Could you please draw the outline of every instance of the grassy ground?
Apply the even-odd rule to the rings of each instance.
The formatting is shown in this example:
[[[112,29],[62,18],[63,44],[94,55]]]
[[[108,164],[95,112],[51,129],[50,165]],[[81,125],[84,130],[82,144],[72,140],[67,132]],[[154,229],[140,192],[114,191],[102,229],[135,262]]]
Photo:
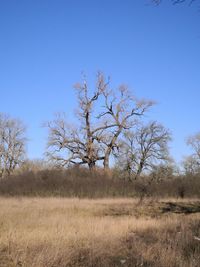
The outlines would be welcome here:
[[[158,200],[144,200],[140,202],[136,199],[107,199],[87,200],[55,198],[2,198],[0,200],[0,267],[12,267],[16,266],[31,267],[79,267],[83,266],[92,267],[122,266],[169,267],[200,267],[200,219],[200,203],[199,199],[181,200],[172,199]]]

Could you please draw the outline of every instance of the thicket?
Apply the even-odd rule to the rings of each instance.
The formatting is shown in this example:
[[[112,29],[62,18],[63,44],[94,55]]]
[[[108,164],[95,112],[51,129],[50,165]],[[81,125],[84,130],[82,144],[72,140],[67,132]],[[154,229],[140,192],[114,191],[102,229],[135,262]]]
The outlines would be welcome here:
[[[109,172],[104,172],[102,169],[91,171],[85,168],[70,168],[68,169],[50,169],[34,171],[32,170],[26,171],[6,177],[0,180],[0,196],[50,196],[67,197],[90,198],[115,197],[137,197],[141,198],[148,197],[168,197],[189,198],[200,197],[200,174],[192,175],[184,175],[165,177],[162,180],[162,174],[159,180],[153,179],[149,176],[144,176],[137,180],[130,182],[126,177],[125,173],[112,170]]]

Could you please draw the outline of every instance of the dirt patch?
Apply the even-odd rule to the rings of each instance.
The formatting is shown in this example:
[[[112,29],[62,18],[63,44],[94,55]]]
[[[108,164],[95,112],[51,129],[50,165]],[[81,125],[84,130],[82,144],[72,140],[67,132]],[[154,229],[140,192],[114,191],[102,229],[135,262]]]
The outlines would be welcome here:
[[[94,215],[99,216],[112,216],[116,217],[123,216],[133,216],[137,218],[138,217],[144,216],[151,217],[159,217],[166,213],[186,214],[199,213],[200,211],[200,201],[186,203],[188,202],[163,202],[151,201],[141,202],[130,204],[131,203],[115,204],[106,205],[97,210]]]
[[[196,213],[200,212],[200,202],[189,203],[177,202],[176,203],[172,202],[165,202],[167,203],[163,203],[163,207],[160,208],[162,213],[166,213],[171,212],[171,213],[188,214]]]

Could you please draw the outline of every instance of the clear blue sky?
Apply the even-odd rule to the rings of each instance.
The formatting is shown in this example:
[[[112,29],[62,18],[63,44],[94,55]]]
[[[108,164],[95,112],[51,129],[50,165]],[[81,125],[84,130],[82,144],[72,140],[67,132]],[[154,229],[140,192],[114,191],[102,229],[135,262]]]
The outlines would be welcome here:
[[[74,83],[80,80],[81,72],[85,71],[92,80],[97,70],[101,70],[112,77],[112,84],[115,86],[121,83],[127,83],[137,96],[153,99],[158,103],[149,114],[149,119],[156,119],[172,130],[174,140],[171,146],[171,153],[178,162],[189,151],[185,144],[185,137],[200,130],[200,15],[197,4],[191,7],[184,4],[176,6],[171,5],[170,0],[166,0],[158,7],[148,4],[149,0],[0,0],[0,112],[6,112],[12,116],[21,118],[26,124],[28,128],[28,136],[30,140],[28,147],[28,154],[30,158],[39,158],[43,156],[47,134],[45,129],[40,127],[43,122],[52,119],[55,112],[65,111],[69,118],[73,119],[73,112],[76,105],[73,87]]]

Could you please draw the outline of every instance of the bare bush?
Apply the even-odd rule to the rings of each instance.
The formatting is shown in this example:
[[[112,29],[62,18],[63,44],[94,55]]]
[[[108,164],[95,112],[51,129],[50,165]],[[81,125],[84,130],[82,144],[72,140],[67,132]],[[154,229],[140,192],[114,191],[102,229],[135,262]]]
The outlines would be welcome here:
[[[150,176],[139,177],[140,179],[130,182],[124,179],[124,173],[122,172],[117,173],[116,171],[109,173],[98,170],[89,171],[87,168],[79,167],[72,167],[74,168],[62,169],[50,169],[35,171],[28,171],[9,176],[9,179],[2,179],[0,182],[0,196],[42,196],[40,197],[48,196],[69,197],[92,198],[115,197],[188,197],[188,198],[200,196],[200,181],[199,176],[175,176],[170,179],[164,179],[159,181],[153,180],[149,183]]]

